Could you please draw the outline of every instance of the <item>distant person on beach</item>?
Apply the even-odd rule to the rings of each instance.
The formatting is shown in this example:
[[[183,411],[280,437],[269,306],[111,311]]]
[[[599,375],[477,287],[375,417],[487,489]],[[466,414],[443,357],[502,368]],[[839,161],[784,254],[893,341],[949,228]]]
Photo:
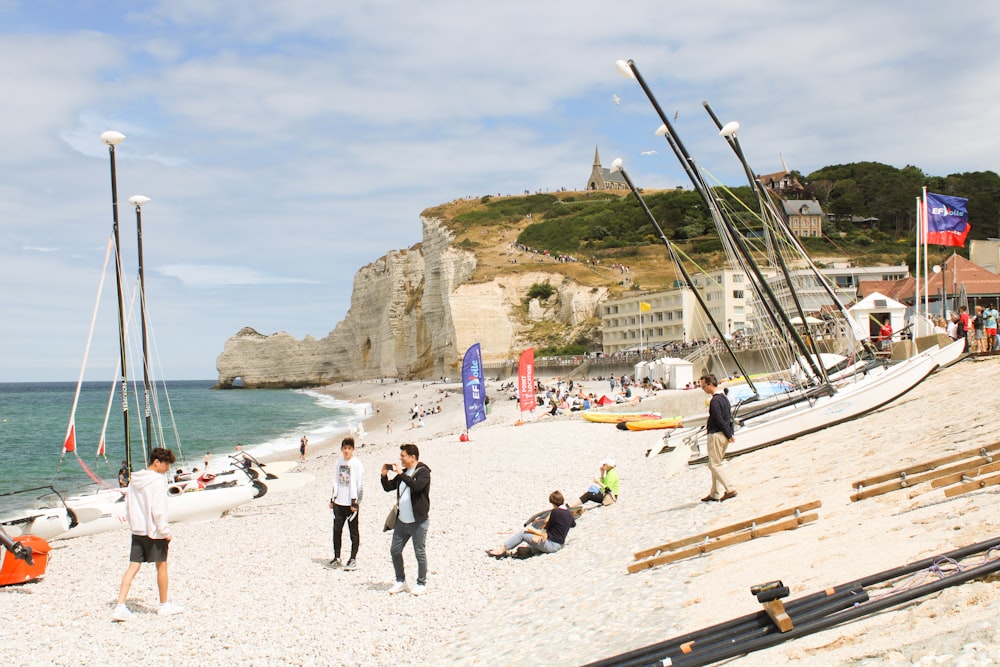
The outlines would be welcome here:
[[[995,307],[990,306],[983,311],[985,331],[985,340],[983,352],[996,350],[997,338],[997,331],[998,317],[1000,314]]]
[[[700,500],[704,502],[721,502],[735,497],[737,493],[721,469],[728,444],[735,442],[730,403],[725,394],[717,388],[718,381],[714,375],[708,374],[699,379],[700,385],[704,392],[712,397],[709,402],[709,415],[706,426],[707,434],[707,445],[712,484],[710,494]]]
[[[522,543],[527,545],[534,553],[554,553],[560,550],[564,545],[570,529],[575,526],[575,519],[571,511],[563,506],[565,501],[563,494],[557,490],[551,493],[548,499],[552,507],[545,524],[543,528],[538,528],[528,525],[522,530],[508,538],[501,547],[487,551],[488,555],[498,558],[505,557],[512,551],[518,548]]]
[[[879,329],[879,336],[880,348],[884,351],[889,350],[891,346],[891,341],[893,330],[888,317],[886,317]]]
[[[580,497],[579,506],[588,501],[592,501],[604,505],[614,503],[617,499],[619,492],[619,479],[614,459],[608,458],[601,462],[599,476],[594,479],[587,492]]]
[[[342,568],[346,571],[351,571],[357,568],[356,560],[360,544],[359,523],[359,508],[364,489],[364,467],[360,460],[355,457],[355,442],[352,437],[343,438],[341,449],[341,458],[336,462],[332,493],[329,505],[333,512],[333,539],[334,559],[328,564],[332,568]],[[351,540],[351,552],[346,564],[342,564],[341,558],[342,534],[345,523],[349,526],[349,532]]]
[[[168,547],[172,538],[168,521],[167,486],[165,475],[175,461],[175,455],[170,449],[154,448],[150,454],[151,463],[147,469],[136,472],[131,479],[126,496],[126,514],[132,534],[131,541],[130,563],[121,581],[117,604],[111,618],[120,622],[132,619],[134,615],[125,604],[133,580],[144,562],[155,562],[160,605],[158,615],[171,615],[183,612],[182,608],[168,601]]]
[[[966,306],[963,305],[959,307],[959,315],[958,334],[959,338],[965,341],[964,351],[968,351],[968,333],[970,326],[970,320]]]
[[[429,491],[431,480],[431,469],[419,459],[419,450],[416,444],[402,444],[400,448],[400,464],[386,463],[381,468],[381,485],[386,492],[397,490],[398,513],[394,528],[390,552],[393,564],[396,582],[389,590],[389,594],[396,594],[407,588],[402,552],[408,541],[412,539],[418,570],[416,585],[409,591],[414,595],[420,595],[425,592],[427,568],[425,542],[429,524]],[[387,474],[394,471],[394,477],[390,480]]]
[[[205,455],[203,460],[204,462],[204,466],[206,470],[208,469],[210,460],[211,459],[211,455],[210,451],[207,451]]]
[[[303,435],[300,440],[300,445],[299,449],[300,453],[300,462],[305,462],[306,458],[306,450],[308,443],[307,436]]]
[[[129,469],[127,461],[122,461],[121,467],[118,473],[118,482],[120,487],[124,488],[128,486],[130,481],[131,473]]]
[[[387,435],[391,435],[392,431],[392,419],[389,419],[386,424],[386,433]]]

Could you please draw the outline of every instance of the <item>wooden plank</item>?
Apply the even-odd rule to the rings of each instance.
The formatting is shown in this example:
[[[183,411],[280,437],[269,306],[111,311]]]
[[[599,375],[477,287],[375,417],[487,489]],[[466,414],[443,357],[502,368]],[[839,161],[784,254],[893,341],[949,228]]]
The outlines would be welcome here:
[[[1000,484],[1000,474],[994,476],[985,478],[978,480],[974,480],[967,482],[945,489],[945,497],[952,497],[990,486]]]
[[[777,523],[773,523],[756,529],[734,534],[707,544],[702,544],[652,558],[635,562],[628,566],[627,571],[633,573],[693,556],[706,553],[729,546],[741,543],[782,531],[796,528],[804,524],[818,520],[818,515],[814,513],[791,518]]]
[[[634,553],[634,559],[638,560],[652,556],[665,551],[673,550],[738,531],[744,530],[793,515],[797,512],[804,512],[822,507],[821,501],[817,500],[797,506],[779,511],[735,524],[671,542]]]
[[[1000,461],[971,468],[933,480],[931,484],[932,488],[939,488],[964,481],[970,481],[963,478],[968,477],[977,477],[992,472],[1000,471]]]
[[[957,475],[956,481],[960,481],[963,473],[982,467],[983,460],[990,461],[992,457],[982,457],[978,460],[964,461],[956,465],[939,468],[920,474],[908,476],[904,479],[896,480],[883,485],[863,489],[850,497],[853,502],[866,498],[884,494],[892,491],[910,488],[922,482],[935,480],[944,477],[950,478]]]
[[[786,611],[783,604],[780,599],[775,599],[761,604],[765,611],[781,632],[784,633],[793,629],[793,623]]]
[[[915,464],[909,467],[885,473],[856,482],[851,486],[856,489],[871,486],[897,478],[904,474],[909,475],[927,471],[944,464],[951,463],[965,459],[981,456],[983,451],[988,453],[1000,450],[1000,441],[984,446],[931,460],[926,462]]]

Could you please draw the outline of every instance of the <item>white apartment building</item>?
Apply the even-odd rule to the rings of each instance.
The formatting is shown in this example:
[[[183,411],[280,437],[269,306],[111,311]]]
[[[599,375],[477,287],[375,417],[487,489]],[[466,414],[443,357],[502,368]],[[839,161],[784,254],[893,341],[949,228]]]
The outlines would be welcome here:
[[[636,294],[604,302],[601,306],[603,336],[602,349],[605,355],[648,348],[670,343],[709,339],[718,335],[702,312],[692,291],[679,285],[675,289],[654,293]],[[752,326],[752,312],[750,286],[744,273],[730,269],[720,269],[691,277],[717,324],[728,334],[736,334]],[[866,280],[899,280],[909,276],[908,266],[903,264],[877,267],[835,265],[821,270],[831,283],[842,302],[848,305],[856,300],[859,283]],[[790,272],[802,309],[808,314],[817,312],[830,302],[828,296],[810,270],[798,268]],[[788,303],[787,290],[781,289],[781,280],[771,283],[779,299]],[[773,268],[765,273],[776,274]],[[645,311],[642,304],[649,304]]]
[[[604,354],[648,348],[668,343],[707,339],[717,335],[702,312],[691,289],[678,285],[676,289],[660,292],[634,295],[607,301],[601,307],[603,336],[602,347]],[[748,315],[748,298],[744,291],[747,287],[745,274],[728,269],[721,269],[709,273],[693,276],[692,280],[705,300],[708,308],[719,325],[729,334],[745,329]]]

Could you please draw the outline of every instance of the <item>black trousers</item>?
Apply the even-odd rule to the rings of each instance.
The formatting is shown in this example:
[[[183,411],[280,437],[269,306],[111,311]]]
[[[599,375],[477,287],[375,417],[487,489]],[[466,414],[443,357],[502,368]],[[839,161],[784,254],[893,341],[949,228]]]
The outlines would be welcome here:
[[[359,522],[358,515],[348,522],[348,519],[353,512],[349,506],[342,506],[335,504],[333,510],[334,514],[333,535],[334,557],[339,558],[341,553],[342,541],[342,535],[344,524],[347,523],[351,540],[351,559],[356,558],[360,544]]]

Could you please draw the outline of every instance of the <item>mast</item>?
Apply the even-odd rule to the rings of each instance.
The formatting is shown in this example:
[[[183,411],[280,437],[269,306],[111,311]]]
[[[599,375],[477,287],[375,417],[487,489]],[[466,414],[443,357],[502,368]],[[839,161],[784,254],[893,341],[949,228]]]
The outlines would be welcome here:
[[[615,160],[612,170],[617,169],[622,175],[634,195],[640,204],[644,212],[667,249],[672,261],[681,273],[686,283],[693,293],[699,305],[709,320],[713,328],[719,333],[719,337],[728,352],[732,357],[740,372],[746,380],[749,388],[757,395],[757,391],[748,373],[739,360],[712,314],[699,291],[695,288],[691,277],[673,247],[625,170],[621,165],[619,160]]]
[[[135,206],[136,215],[138,261],[138,274],[140,294],[140,311],[143,363],[144,410],[145,422],[145,440],[147,454],[151,454],[153,447],[152,439],[151,392],[149,350],[147,328],[147,320],[144,273],[141,207],[151,200],[143,195],[135,195],[129,198],[129,202]]]
[[[113,221],[113,232],[115,251],[115,266],[119,330],[120,366],[121,371],[120,386],[123,419],[126,465],[131,474],[132,468],[128,406],[127,366],[126,333],[122,279],[121,245],[118,214],[118,208],[116,174],[115,146],[124,141],[125,135],[115,131],[107,131],[101,134],[101,139],[109,149]]]
[[[758,282],[776,316],[780,318],[795,346],[802,353],[803,359],[811,368],[816,378],[824,377],[814,356],[798,334],[771,288],[733,224],[718,206],[701,176],[695,169],[695,162],[687,151],[655,97],[632,60],[615,63],[622,75],[637,81],[663,122],[663,126],[656,133],[664,135],[696,190],[701,196],[715,219],[721,222],[734,245],[745,260],[747,266]]]
[[[756,197],[762,217],[769,216],[781,229],[785,236],[799,253],[805,258],[812,273],[829,298],[834,302],[849,325],[855,321],[826,277],[819,271],[795,235],[791,232],[784,217],[779,214],[762,182],[755,175],[743,151],[735,131],[727,131],[706,100],[702,102],[703,106],[731,148],[743,167],[749,183]],[[805,325],[805,315],[797,294],[792,288],[790,274],[783,256],[778,251],[777,256],[799,316]],[[862,346],[874,359],[876,351],[863,332],[852,326]],[[774,243],[773,230],[766,226],[769,240]],[[818,354],[814,341],[810,338],[814,351]]]

